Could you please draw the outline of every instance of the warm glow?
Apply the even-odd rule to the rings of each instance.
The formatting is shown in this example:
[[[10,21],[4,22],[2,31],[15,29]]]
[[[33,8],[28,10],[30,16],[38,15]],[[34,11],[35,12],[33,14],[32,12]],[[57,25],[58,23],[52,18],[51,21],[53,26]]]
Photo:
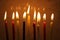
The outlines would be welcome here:
[[[28,7],[27,14],[29,14],[30,10],[30,4]]]
[[[30,24],[30,16],[29,14],[27,20],[29,26]]]
[[[43,20],[46,20],[46,14],[43,15]]]
[[[5,11],[4,20],[6,20],[7,16],[7,11]]]
[[[14,21],[15,16],[14,12],[13,11],[12,18]]]
[[[51,19],[52,20],[54,20],[54,14],[52,12]]]
[[[19,15],[17,11],[16,12],[16,18],[19,19]]]
[[[26,17],[26,12],[24,12],[23,17],[24,20]]]
[[[29,14],[28,19],[30,22],[30,16]]]
[[[39,13],[38,11],[37,17],[37,21],[38,23],[41,19],[40,11]]]
[[[43,8],[43,11],[45,11],[45,8]]]
[[[33,19],[36,20],[36,10],[34,10],[34,15]]]
[[[19,24],[19,20],[17,20],[17,24]]]

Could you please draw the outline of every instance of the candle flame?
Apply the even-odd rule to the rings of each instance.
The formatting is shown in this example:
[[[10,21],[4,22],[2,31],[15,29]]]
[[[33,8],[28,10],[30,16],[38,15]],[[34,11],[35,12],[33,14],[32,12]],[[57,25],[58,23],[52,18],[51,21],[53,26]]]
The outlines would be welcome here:
[[[41,19],[40,11],[39,13],[38,11],[37,17],[37,21],[38,23]]]
[[[13,11],[12,18],[14,21],[15,16],[14,12]]]
[[[28,7],[27,14],[29,14],[30,10],[30,4]]]
[[[5,11],[4,20],[6,20],[7,16],[7,11]]]
[[[52,21],[54,18],[54,14],[52,12],[51,19]]]
[[[26,16],[26,12],[24,12],[23,17],[25,20]]]
[[[36,20],[36,10],[34,10],[34,15],[33,19]]]
[[[46,14],[43,15],[43,20],[46,20]]]
[[[17,11],[16,12],[16,18],[19,19],[19,15]]]

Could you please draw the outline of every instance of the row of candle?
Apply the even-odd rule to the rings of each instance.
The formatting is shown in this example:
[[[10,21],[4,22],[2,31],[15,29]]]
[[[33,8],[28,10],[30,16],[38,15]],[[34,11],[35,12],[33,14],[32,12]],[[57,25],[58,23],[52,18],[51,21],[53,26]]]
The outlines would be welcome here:
[[[40,22],[41,18],[40,12],[38,12],[37,17],[37,22]],[[7,11],[5,11],[4,19],[6,22],[7,15]],[[33,19],[35,22],[36,18],[36,11],[34,11],[34,15]],[[23,19],[26,20],[26,10],[23,15]],[[51,20],[52,22],[54,18],[54,14],[52,12],[51,16]],[[16,18],[19,19],[19,15],[17,10],[16,13]],[[15,15],[14,11],[12,15],[12,20],[14,20],[15,16]],[[43,20],[46,20],[46,13],[44,13],[43,18]],[[30,15],[29,14],[29,16],[30,16]],[[28,18],[29,18],[29,17],[28,16]]]
[[[34,10],[34,14],[33,19],[34,20],[33,23],[34,35],[34,40],[36,40],[36,17],[37,19],[37,26],[39,26],[39,21],[40,23],[41,17],[40,12],[38,12],[37,16],[36,14],[36,10]],[[24,19],[23,24],[23,40],[25,40],[25,24],[26,20],[25,22],[26,18],[26,15],[28,15],[27,18],[29,24],[30,22],[30,13],[29,15],[30,11],[30,6],[29,4],[27,12],[25,11],[23,15],[23,21]],[[43,21],[44,31],[44,40],[46,40],[46,14],[44,13],[43,17]],[[12,18],[12,22],[13,34],[13,40],[15,40],[15,30],[14,25],[15,13],[13,11]],[[7,15],[7,11],[5,11],[5,13],[4,18],[6,31],[7,39],[8,40],[8,36],[7,27],[7,19],[6,21]],[[16,13],[17,23],[19,23],[18,19],[19,21],[19,15],[17,10]],[[51,17],[51,22],[52,20],[51,25],[53,23],[54,15],[52,12]],[[39,29],[39,28],[38,27],[38,29]]]

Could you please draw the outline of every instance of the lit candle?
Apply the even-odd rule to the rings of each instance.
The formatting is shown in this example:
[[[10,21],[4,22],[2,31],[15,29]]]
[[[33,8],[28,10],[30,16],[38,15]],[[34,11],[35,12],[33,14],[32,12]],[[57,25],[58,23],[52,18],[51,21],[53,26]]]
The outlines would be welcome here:
[[[37,23],[38,25],[41,19],[40,11],[39,13],[38,11],[37,18]]]
[[[52,12],[51,16],[51,20],[50,25],[52,28],[54,18],[54,14]]]
[[[18,11],[16,11],[16,15],[17,23],[19,23],[18,20],[19,20],[19,16]]]
[[[29,27],[30,25],[30,13],[29,15],[30,11],[30,5],[28,5],[27,14],[27,20]]]
[[[13,40],[15,40],[15,28],[14,23],[15,15],[13,11],[12,18],[12,24],[13,36]]]
[[[53,26],[54,14],[52,12],[51,17],[50,27],[50,31],[51,35],[50,33],[50,39],[52,40],[52,35],[53,29],[52,25]]]
[[[43,21],[44,19],[43,23],[44,29],[44,40],[46,40],[46,14],[43,15]]]
[[[23,17],[23,21],[24,19],[23,24],[23,40],[25,40],[25,24],[26,16],[26,12],[24,12]]]
[[[40,40],[40,33],[39,29],[40,27],[40,23],[41,17],[40,12],[38,12],[37,17],[37,28],[38,36],[38,40]]]
[[[16,13],[16,17],[17,27],[18,39],[19,40],[19,15],[17,10]]]
[[[27,14],[27,29],[28,27],[27,31],[27,35],[28,39],[26,40],[29,40],[31,38],[30,35],[30,5],[28,5]]]
[[[34,10],[34,14],[33,21],[34,19],[33,24],[34,36],[34,40],[36,40],[36,10]]]
[[[7,15],[7,11],[5,11],[4,19],[5,23],[5,27],[6,33],[6,40],[10,40],[8,38],[8,29],[7,26],[8,28],[7,23],[7,19],[6,21]]]
[[[17,22],[19,25],[19,16],[18,11],[16,11],[16,16]]]

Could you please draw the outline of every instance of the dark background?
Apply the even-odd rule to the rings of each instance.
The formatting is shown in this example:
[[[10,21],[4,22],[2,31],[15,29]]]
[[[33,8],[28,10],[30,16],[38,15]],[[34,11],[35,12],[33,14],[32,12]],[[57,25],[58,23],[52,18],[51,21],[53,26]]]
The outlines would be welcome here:
[[[51,15],[51,13],[54,13],[55,14],[54,23],[53,23],[53,35],[52,35],[52,38],[53,40],[60,40],[60,0],[0,0],[0,40],[6,40],[6,35],[5,35],[5,27],[4,27],[4,13],[6,11],[8,12],[8,17],[7,17],[7,20],[8,20],[8,33],[9,33],[9,39],[12,40],[12,27],[11,27],[11,16],[12,16],[12,11],[14,11],[15,12],[17,10],[19,11],[20,14],[19,15],[20,15],[20,21],[21,21],[21,23],[20,24],[21,24],[21,26],[23,25],[21,23],[22,23],[22,13],[24,12],[22,11],[23,9],[27,3],[31,4],[32,6],[35,6],[36,8],[40,8],[40,10],[39,11],[41,11],[42,16],[44,12],[46,12],[47,15],[47,40],[50,40],[49,38],[50,38],[49,35],[50,33],[49,33],[49,27],[51,26],[49,24],[50,24],[50,15]],[[43,27],[41,25],[40,32],[42,32],[40,33],[41,34],[41,40],[43,40]],[[21,32],[22,32],[22,27],[19,29],[20,30],[20,40],[22,40],[22,35],[21,35],[22,33]],[[21,10],[15,8],[18,7],[18,6],[21,7]],[[46,8],[46,10],[45,11],[42,11],[43,8]],[[31,33],[31,32],[34,32],[32,31],[30,32],[30,35],[32,34],[33,35],[33,33]],[[28,40],[28,38],[29,36],[26,37],[26,40]],[[32,37],[30,36],[31,38],[30,39],[33,40],[33,36]],[[13,10],[11,10],[11,7],[13,8]],[[16,36],[16,39],[17,39],[17,36]],[[32,30],[31,28],[30,30]],[[17,33],[17,31],[16,32]]]

